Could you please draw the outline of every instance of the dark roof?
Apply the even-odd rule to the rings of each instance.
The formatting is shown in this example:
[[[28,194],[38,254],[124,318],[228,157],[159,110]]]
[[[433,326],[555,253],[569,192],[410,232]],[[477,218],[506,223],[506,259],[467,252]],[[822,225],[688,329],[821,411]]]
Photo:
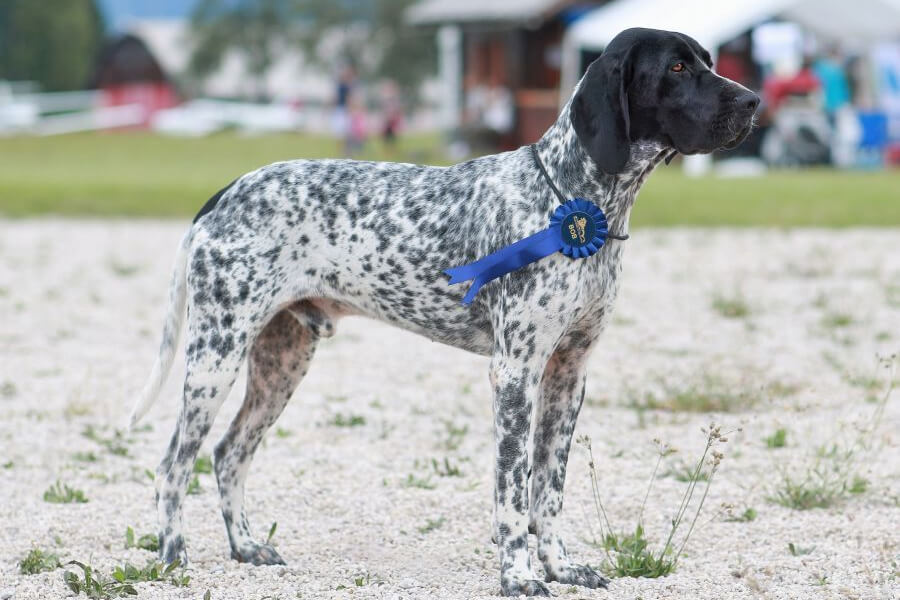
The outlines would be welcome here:
[[[91,87],[96,88],[125,83],[146,82],[164,82],[168,80],[158,61],[152,54],[142,40],[132,34],[126,34],[109,41],[103,48],[96,62],[94,73],[91,79]]]

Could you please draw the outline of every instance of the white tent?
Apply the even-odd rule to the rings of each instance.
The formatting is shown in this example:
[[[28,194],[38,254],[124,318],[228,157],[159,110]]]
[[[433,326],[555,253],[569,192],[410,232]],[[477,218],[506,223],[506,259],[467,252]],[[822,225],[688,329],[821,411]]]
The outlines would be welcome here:
[[[900,37],[900,0],[721,0],[712,2],[708,0],[618,0],[592,11],[573,24],[566,32],[563,43],[562,90],[571,90],[579,75],[581,50],[601,50],[618,32],[631,27],[645,27],[678,31],[692,36],[714,53],[715,48],[753,27],[774,18],[792,21],[827,39],[850,45],[870,45],[875,42]]]

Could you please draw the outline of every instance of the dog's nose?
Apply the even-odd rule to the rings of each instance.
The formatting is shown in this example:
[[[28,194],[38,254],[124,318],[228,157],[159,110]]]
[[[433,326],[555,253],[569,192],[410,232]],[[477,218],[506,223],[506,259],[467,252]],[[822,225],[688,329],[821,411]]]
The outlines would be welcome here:
[[[760,99],[758,95],[750,90],[747,90],[738,94],[735,99],[735,104],[737,108],[745,110],[749,112],[754,112],[760,103]]]

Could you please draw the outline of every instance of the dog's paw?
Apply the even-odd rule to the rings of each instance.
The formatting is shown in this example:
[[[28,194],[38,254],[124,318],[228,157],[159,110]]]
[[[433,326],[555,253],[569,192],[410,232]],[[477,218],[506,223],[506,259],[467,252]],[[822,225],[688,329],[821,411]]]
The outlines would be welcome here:
[[[509,597],[527,596],[531,597],[534,596],[547,597],[551,596],[550,592],[545,583],[538,580],[532,579],[502,578],[501,583],[501,595]]]
[[[601,588],[607,588],[609,583],[608,579],[600,575],[595,571],[591,567],[573,564],[558,570],[552,573],[548,572],[545,581],[587,587],[592,589]]]
[[[253,544],[245,544],[239,550],[232,549],[232,558],[240,562],[249,563],[257,566],[264,565],[282,565],[287,564],[270,544]]]
[[[188,566],[188,559],[184,540],[182,536],[178,535],[169,540],[164,541],[159,548],[159,559],[163,564],[168,565],[178,562],[179,567],[184,568]]]

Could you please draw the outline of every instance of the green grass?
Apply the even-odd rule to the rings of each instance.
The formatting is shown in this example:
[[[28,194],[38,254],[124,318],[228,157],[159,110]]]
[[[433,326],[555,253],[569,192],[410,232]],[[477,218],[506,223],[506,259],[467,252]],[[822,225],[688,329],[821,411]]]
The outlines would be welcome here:
[[[59,504],[80,503],[87,503],[88,500],[83,491],[72,487],[58,480],[46,490],[43,495],[44,502]]]
[[[32,575],[47,571],[52,571],[62,566],[57,555],[52,553],[46,552],[38,548],[33,548],[19,563],[19,569],[22,574]]]
[[[197,139],[168,137],[133,132],[129,133],[77,134],[48,138],[22,137],[0,139],[0,214],[23,216],[38,214],[140,216],[192,216],[210,196],[243,173],[272,162],[300,158],[339,157],[341,148],[336,140],[308,135],[270,135],[249,137],[228,133]],[[432,150],[437,147],[435,136],[402,139],[394,157],[390,157],[375,145],[360,158],[434,163],[443,158]]]
[[[773,434],[764,438],[767,448],[774,449],[786,447],[787,431],[785,428],[778,428]]]
[[[139,132],[120,133],[86,133],[47,138],[19,137],[0,139],[0,214],[15,216],[43,214],[113,216],[191,217],[212,194],[246,171],[281,159],[339,157],[339,142],[323,136],[291,134],[244,136],[231,132],[200,138],[174,138]],[[776,172],[764,177],[734,180],[713,177],[687,178],[676,165],[659,168],[642,191],[633,212],[634,226],[704,225],[843,226],[861,225],[900,226],[900,203],[892,201],[900,184],[900,172],[845,172],[822,170]],[[390,156],[379,144],[372,142],[360,158],[447,165],[437,135],[417,135],[401,139],[398,149]]]

